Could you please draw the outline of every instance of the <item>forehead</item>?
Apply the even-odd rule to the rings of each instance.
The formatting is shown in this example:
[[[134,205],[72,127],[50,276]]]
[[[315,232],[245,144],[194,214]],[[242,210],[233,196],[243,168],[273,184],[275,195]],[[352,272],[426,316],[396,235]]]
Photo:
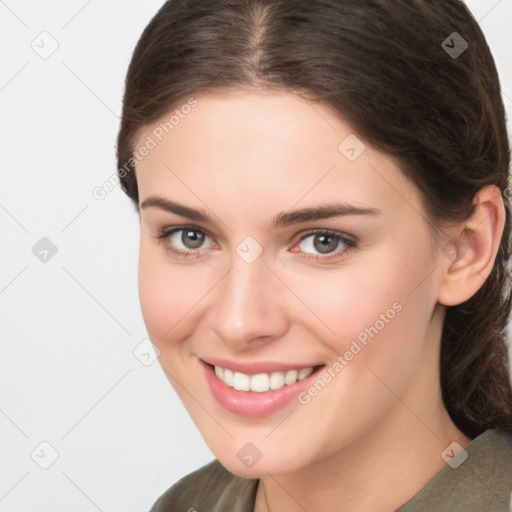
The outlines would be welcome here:
[[[141,201],[152,194],[183,200],[201,208],[201,198],[223,203],[226,207],[247,209],[251,207],[285,209],[295,205],[308,206],[319,201],[342,201],[375,207],[410,208],[411,202],[419,207],[419,194],[402,173],[392,157],[376,150],[355,134],[351,126],[331,108],[288,93],[252,93],[239,91],[222,94],[218,93],[195,96],[195,107],[181,110],[179,106],[140,132],[135,149],[145,144],[152,147],[137,164],[136,173]]]

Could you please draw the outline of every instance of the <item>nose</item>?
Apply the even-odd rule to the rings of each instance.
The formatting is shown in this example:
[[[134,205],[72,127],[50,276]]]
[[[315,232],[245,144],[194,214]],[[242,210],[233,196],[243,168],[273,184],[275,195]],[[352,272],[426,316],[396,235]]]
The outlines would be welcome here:
[[[286,302],[282,296],[284,286],[266,265],[262,257],[251,263],[246,262],[235,254],[232,267],[216,289],[216,294],[213,298],[212,304],[211,329],[226,343],[237,349],[255,348],[279,338],[283,336],[289,327],[289,316],[286,310]]]

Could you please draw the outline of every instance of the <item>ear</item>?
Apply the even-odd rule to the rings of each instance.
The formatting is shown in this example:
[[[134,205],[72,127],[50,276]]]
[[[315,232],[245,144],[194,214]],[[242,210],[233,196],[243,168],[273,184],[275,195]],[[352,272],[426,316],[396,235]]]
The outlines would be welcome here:
[[[444,245],[439,257],[443,270],[438,295],[438,302],[447,306],[457,305],[469,299],[480,289],[492,270],[500,244],[504,228],[506,214],[502,196],[499,189],[493,185],[488,185],[480,190],[473,198],[474,211],[457,229],[453,237]]]

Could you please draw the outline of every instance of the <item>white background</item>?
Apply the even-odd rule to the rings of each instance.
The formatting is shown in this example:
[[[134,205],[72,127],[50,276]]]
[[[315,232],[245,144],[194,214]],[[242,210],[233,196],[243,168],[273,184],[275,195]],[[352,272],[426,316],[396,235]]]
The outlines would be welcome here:
[[[0,134],[1,154],[0,221],[1,230],[0,299],[0,512],[92,511],[114,512],[147,511],[158,496],[177,479],[211,460],[212,456],[157,363],[145,367],[132,352],[147,337],[138,304],[137,283],[138,218],[129,199],[117,187],[101,201],[94,198],[91,191],[116,173],[115,146],[125,74],[133,48],[147,22],[163,3],[159,0],[131,1],[67,0],[36,1],[0,0]],[[467,2],[485,32],[499,68],[507,111],[512,113],[512,66],[511,51],[512,0],[474,0]],[[48,237],[59,250],[47,263],[40,262],[31,249],[42,237]],[[58,43],[58,50],[45,60],[32,49],[43,38],[46,51]],[[40,467],[52,461],[53,449],[60,455],[47,470]],[[137,354],[146,361],[144,344]]]

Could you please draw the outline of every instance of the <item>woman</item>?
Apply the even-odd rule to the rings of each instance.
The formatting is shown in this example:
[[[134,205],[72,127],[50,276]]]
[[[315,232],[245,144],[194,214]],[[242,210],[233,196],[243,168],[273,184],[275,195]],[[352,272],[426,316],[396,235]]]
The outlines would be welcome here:
[[[509,149],[497,72],[481,29],[461,1],[388,0],[172,0],[164,4],[140,37],[128,71],[118,146],[118,166],[123,188],[137,207],[141,221],[139,288],[144,319],[164,370],[216,459],[175,484],[155,504],[151,512],[178,511],[431,511],[508,510],[512,485],[512,400],[505,331],[511,300],[507,269],[510,247],[510,220],[507,194]]]

